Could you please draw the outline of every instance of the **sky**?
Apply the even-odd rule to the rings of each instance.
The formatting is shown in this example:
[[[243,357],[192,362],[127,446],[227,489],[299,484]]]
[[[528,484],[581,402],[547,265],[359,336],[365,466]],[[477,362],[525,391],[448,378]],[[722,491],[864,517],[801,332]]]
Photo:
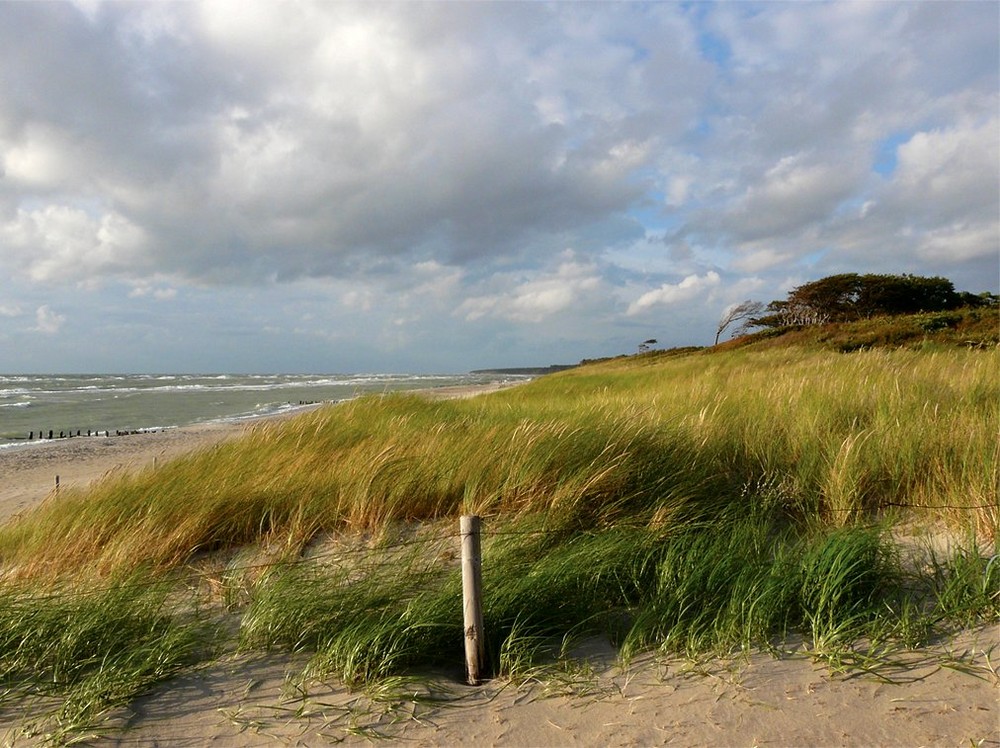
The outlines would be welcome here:
[[[905,273],[949,277],[958,290],[998,292],[1000,271],[1000,4],[995,2],[583,3],[450,2],[0,2],[0,372],[341,372],[452,373],[492,367],[541,366],[633,352],[649,338],[662,347],[711,344],[721,315],[734,303],[782,298],[795,286],[836,273]]]

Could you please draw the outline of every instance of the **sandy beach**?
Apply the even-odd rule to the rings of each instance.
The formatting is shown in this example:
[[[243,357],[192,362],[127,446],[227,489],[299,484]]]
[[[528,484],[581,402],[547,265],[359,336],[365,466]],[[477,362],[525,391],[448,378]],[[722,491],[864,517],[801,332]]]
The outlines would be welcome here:
[[[376,702],[335,682],[297,684],[306,659],[287,656],[229,656],[159,686],[152,693],[111,714],[103,729],[84,744],[168,748],[365,745],[557,747],[564,746],[889,746],[994,747],[1000,745],[999,631],[988,626],[901,656],[874,674],[849,669],[838,673],[798,652],[777,657],[759,651],[746,658],[698,662],[648,657],[622,670],[608,645],[591,646],[574,674],[513,684],[499,680],[473,688],[439,673],[405,684]],[[31,717],[0,717],[0,734],[8,746],[39,745],[40,741],[18,734]]]
[[[967,632],[952,641],[901,657],[875,677],[856,670],[837,675],[801,654],[777,658],[763,652],[733,660],[713,660],[702,663],[648,657],[625,671],[614,664],[613,652],[605,645],[587,647],[592,669],[583,668],[574,678],[520,684],[489,683],[477,688],[438,679],[439,687],[448,689],[447,700],[436,705],[397,699],[393,710],[341,687],[310,683],[305,699],[284,681],[291,661],[265,657],[229,659],[175,681],[116,715],[123,732],[107,742],[117,746],[315,746],[335,743],[440,746],[913,746],[997,746],[1000,742],[998,632],[993,628]],[[960,670],[952,657],[965,658]]]
[[[990,625],[896,658],[873,674],[850,668],[838,673],[800,653],[756,653],[747,658],[694,662],[648,656],[623,671],[608,644],[593,641],[580,651],[579,670],[570,676],[519,683],[491,682],[473,689],[450,676],[434,675],[429,681],[449,693],[444,701],[415,703],[406,693],[426,692],[427,678],[401,689],[389,703],[375,702],[336,683],[309,683],[306,697],[288,684],[305,662],[286,656],[228,656],[164,685],[112,716],[113,731],[95,744],[127,746],[242,746],[358,744],[387,739],[388,744],[504,746],[698,746],[1000,746],[1000,627]],[[112,470],[142,467],[239,436],[246,424],[215,424],[111,438],[77,438],[0,452],[0,522],[35,505],[51,493],[58,474],[61,486],[83,486]],[[31,738],[18,737],[10,717],[0,722],[6,745],[33,745]],[[423,392],[432,397],[462,397],[498,388],[493,386]]]

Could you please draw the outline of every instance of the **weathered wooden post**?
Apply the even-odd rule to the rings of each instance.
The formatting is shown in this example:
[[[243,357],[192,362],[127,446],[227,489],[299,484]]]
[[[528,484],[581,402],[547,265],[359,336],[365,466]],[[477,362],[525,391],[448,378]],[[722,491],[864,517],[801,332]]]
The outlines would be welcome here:
[[[465,638],[465,652],[468,684],[478,686],[485,657],[485,647],[482,604],[480,517],[473,515],[462,515],[460,521],[461,555],[463,602],[463,615]]]

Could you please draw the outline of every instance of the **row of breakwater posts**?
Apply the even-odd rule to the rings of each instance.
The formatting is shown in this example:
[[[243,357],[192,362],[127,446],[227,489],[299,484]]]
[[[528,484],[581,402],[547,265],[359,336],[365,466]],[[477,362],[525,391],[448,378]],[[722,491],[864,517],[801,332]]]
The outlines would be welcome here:
[[[151,428],[147,429],[128,429],[124,430],[118,429],[113,432],[109,430],[99,430],[87,429],[85,433],[80,429],[61,430],[57,432],[53,429],[34,431],[30,431],[27,437],[27,441],[61,439],[65,438],[100,437],[123,436],[158,433],[165,429],[159,428]],[[316,405],[331,401],[321,400],[299,400],[297,405],[302,406]]]
[[[107,438],[113,436],[122,436],[157,433],[163,429],[148,429],[116,430],[112,432],[109,430],[97,430],[87,429],[85,433],[81,429],[55,432],[56,431],[51,429],[47,431],[41,430],[37,432],[33,431],[29,432],[27,439],[29,441],[42,440],[50,440],[68,438],[102,437]]]

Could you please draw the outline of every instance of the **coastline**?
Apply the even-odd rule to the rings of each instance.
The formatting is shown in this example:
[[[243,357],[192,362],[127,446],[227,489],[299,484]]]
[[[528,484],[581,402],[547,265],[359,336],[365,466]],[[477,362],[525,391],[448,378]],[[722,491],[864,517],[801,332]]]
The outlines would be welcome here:
[[[58,475],[60,488],[77,488],[86,486],[114,470],[129,470],[149,466],[157,460],[166,460],[213,445],[240,435],[247,425],[243,423],[211,423],[120,436],[67,438],[2,450],[0,456],[0,523],[4,523],[16,515],[37,505],[54,491]]]
[[[277,413],[234,420],[223,420],[120,435],[64,438],[40,442],[30,442],[0,450],[0,524],[39,504],[54,491],[58,475],[60,489],[84,487],[114,470],[132,470],[150,466],[156,461],[165,461],[206,448],[239,436],[252,424],[284,420],[321,406],[337,404],[332,401],[305,405]],[[459,399],[499,391],[530,380],[522,380],[410,390],[410,392],[433,399]]]

